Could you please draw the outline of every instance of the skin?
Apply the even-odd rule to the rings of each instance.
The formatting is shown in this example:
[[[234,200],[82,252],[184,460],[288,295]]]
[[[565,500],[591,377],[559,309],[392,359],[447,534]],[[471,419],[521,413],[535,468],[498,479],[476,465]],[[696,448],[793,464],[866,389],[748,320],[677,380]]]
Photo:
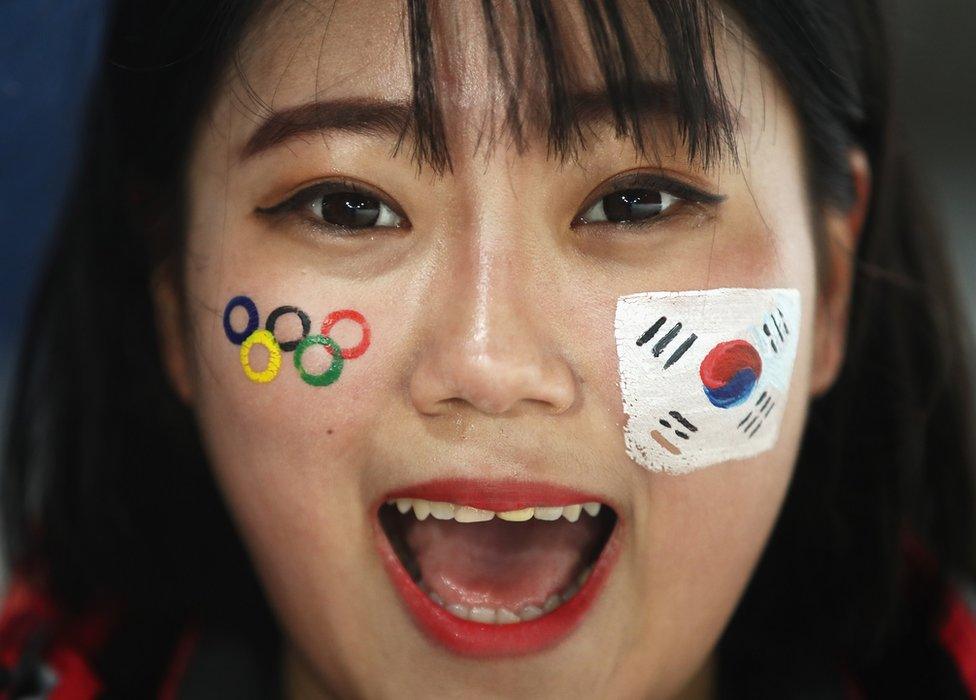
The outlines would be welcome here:
[[[441,46],[451,65],[439,84],[455,169],[441,177],[411,161],[408,147],[392,158],[390,139],[338,133],[304,135],[243,160],[240,151],[267,111],[252,100],[233,71],[218,87],[212,112],[202,121],[189,168],[189,219],[183,291],[163,279],[155,291],[164,355],[173,384],[195,412],[215,474],[286,636],[284,680],[288,697],[514,697],[708,697],[712,647],[736,606],[775,520],[791,475],[810,398],[830,387],[842,359],[850,283],[846,251],[855,245],[869,186],[864,156],[850,155],[859,197],[850,212],[811,209],[807,198],[799,127],[783,88],[737,40],[725,42],[718,58],[730,94],[741,96],[739,167],[727,161],[709,170],[666,147],[649,161],[603,126],[575,162],[547,159],[545,143],[533,142],[520,154],[504,137],[487,146],[478,137],[494,99],[476,5],[464,2],[447,18],[459,39]],[[554,481],[605,495],[626,527],[620,558],[601,596],[575,633],[544,653],[489,661],[460,658],[430,643],[410,621],[383,569],[372,538],[373,502],[392,489],[433,478],[472,477]],[[793,287],[802,291],[803,321],[791,392],[777,444],[770,452],[678,477],[646,472],[626,457],[612,320],[618,296],[643,291],[726,287]],[[249,88],[275,111],[326,97],[409,98],[410,71],[398,4],[359,0],[334,7],[297,4],[260,17],[240,49]],[[315,329],[333,309],[357,308],[372,325],[373,345],[330,388],[303,384],[285,354],[280,375],[267,385],[249,382],[221,326],[223,306],[242,292],[256,300],[263,321],[274,307],[290,303],[307,311]],[[340,238],[298,214],[271,220],[254,213],[313,183],[335,176],[354,179],[386,193],[409,219],[409,229],[375,229]],[[643,228],[572,224],[605,180],[634,167],[659,172],[726,198],[719,206],[685,206]],[[819,278],[814,257],[814,215],[831,243]],[[340,324],[332,335],[344,348],[358,341],[358,328]],[[669,124],[662,121],[647,132],[664,143]]]

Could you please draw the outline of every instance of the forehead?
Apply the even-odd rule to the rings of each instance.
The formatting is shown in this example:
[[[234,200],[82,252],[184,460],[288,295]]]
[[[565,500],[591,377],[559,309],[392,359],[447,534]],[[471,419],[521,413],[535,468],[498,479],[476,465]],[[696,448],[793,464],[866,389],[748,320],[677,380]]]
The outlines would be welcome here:
[[[416,102],[418,75],[428,75],[448,132],[485,127],[517,114],[519,121],[545,129],[554,111],[553,93],[605,92],[608,83],[621,78],[621,59],[629,52],[641,89],[634,99],[648,103],[657,98],[649,86],[666,86],[669,72],[664,44],[655,17],[644,2],[622,1],[619,16],[584,12],[584,3],[540,3],[545,10],[533,13],[528,5],[461,0],[437,4],[436,10],[422,10],[426,3],[395,0],[326,1],[277,3],[258,13],[241,45],[239,60],[229,70],[230,93],[256,123],[276,111],[315,101],[366,98],[410,104]],[[623,34],[613,33],[615,24]]]
[[[341,1],[313,0],[309,2],[292,2],[272,3],[253,18],[241,45],[239,63],[230,68],[230,84],[246,81],[256,94],[247,95],[251,99],[259,98],[274,108],[328,96],[369,97],[380,95],[392,99],[408,99],[410,94],[409,40],[404,6],[396,1],[369,0]]]
[[[290,0],[269,5],[252,19],[242,55],[250,79],[283,85],[286,76],[293,85],[314,93],[327,90],[355,94],[382,89],[395,91],[389,96],[408,96],[411,80],[411,29],[417,30],[413,43],[425,44],[427,29],[442,86],[454,97],[486,92],[484,78],[499,79],[497,57],[501,57],[515,81],[522,72],[528,90],[541,76],[519,61],[540,58],[537,51],[551,40],[543,34],[550,34],[559,60],[573,66],[580,82],[596,84],[600,79],[590,31],[593,24],[612,26],[613,22],[602,12],[588,17],[582,3],[567,2],[540,3],[545,10],[533,14],[528,4],[456,0],[446,3],[411,2],[407,0]],[[622,1],[617,18],[643,67],[651,73],[664,71],[664,54],[656,19],[646,2]]]

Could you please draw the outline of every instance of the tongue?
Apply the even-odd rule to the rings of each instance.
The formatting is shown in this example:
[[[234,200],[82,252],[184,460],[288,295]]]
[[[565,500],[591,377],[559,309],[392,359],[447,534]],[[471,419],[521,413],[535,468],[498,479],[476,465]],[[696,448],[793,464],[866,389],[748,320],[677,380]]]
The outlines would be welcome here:
[[[419,565],[422,581],[448,604],[502,608],[517,612],[527,605],[541,606],[550,595],[559,593],[571,583],[582,568],[584,555],[590,552],[599,535],[595,518],[583,518],[579,522],[531,520],[519,523],[496,519],[481,523],[467,523],[429,518],[424,521],[413,520],[406,535],[406,541]]]

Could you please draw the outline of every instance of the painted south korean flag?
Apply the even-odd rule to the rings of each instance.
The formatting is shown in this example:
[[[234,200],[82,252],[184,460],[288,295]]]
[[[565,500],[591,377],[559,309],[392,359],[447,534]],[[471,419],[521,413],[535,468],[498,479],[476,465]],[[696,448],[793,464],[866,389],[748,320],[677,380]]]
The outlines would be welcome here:
[[[700,291],[643,293],[619,297],[616,308],[615,333],[623,408],[628,417],[625,429],[626,449],[633,460],[650,470],[681,474],[728,460],[750,457],[771,448],[776,440],[786,403],[797,348],[801,317],[799,290],[725,288]]]

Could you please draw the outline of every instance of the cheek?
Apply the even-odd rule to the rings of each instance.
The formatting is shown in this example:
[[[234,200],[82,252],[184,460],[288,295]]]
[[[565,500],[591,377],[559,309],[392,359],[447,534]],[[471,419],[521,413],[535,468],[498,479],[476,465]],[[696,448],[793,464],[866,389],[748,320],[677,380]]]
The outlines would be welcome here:
[[[651,603],[645,628],[662,635],[659,643],[673,645],[673,649],[700,650],[711,648],[707,642],[717,638],[735,607],[759,557],[774,523],[792,472],[793,445],[784,441],[777,449],[759,458],[732,463],[680,477],[653,475],[649,478],[646,511],[639,520],[647,537],[644,555],[654,565],[645,568],[639,577],[645,587],[644,598]],[[661,619],[667,620],[662,629],[654,629]],[[676,620],[674,611],[685,611]]]
[[[799,375],[785,407],[777,440],[768,450],[750,458],[727,461],[684,475],[650,472],[645,482],[646,497],[636,518],[649,537],[650,547],[659,553],[665,566],[651,573],[652,578],[660,576],[660,585],[673,587],[675,592],[695,591],[707,597],[706,590],[736,592],[739,588],[734,583],[747,577],[766,540],[781,506],[793,472],[806,417],[805,382]],[[802,350],[798,368],[808,360]],[[667,563],[674,566],[669,574]]]
[[[297,350],[283,351],[279,371],[269,382],[254,382],[246,375],[240,361],[241,347],[226,337],[221,318],[208,314],[197,321],[197,415],[210,464],[259,574],[282,618],[319,626],[308,635],[337,634],[352,652],[369,655],[357,645],[367,643],[355,635],[356,621],[371,616],[362,599],[349,600],[342,587],[321,585],[322,580],[360,579],[373,563],[361,544],[371,538],[368,521],[361,516],[367,476],[361,468],[374,422],[394,394],[394,362],[390,362],[390,339],[395,337],[396,318],[380,305],[327,292],[314,296],[336,302],[323,304],[308,298],[285,298],[280,293],[266,290],[252,294],[264,329],[268,312],[284,303],[297,305],[309,315],[314,335],[332,310],[355,308],[369,325],[369,343],[361,354],[344,360],[340,376],[327,386],[304,382],[293,361]],[[363,337],[362,326],[346,317],[327,331],[341,349],[355,349]],[[315,375],[329,366],[329,353],[311,348],[301,363]],[[284,339],[286,330],[301,332],[301,324],[288,324],[283,317],[279,334]],[[326,618],[308,615],[308,609],[342,611]],[[254,361],[258,371],[266,366],[255,350]],[[341,626],[345,632],[324,632],[322,627]]]
[[[371,616],[366,592],[377,585],[378,566],[362,543],[371,541],[370,521],[362,516],[362,503],[369,498],[369,475],[363,468],[375,429],[397,395],[398,377],[403,368],[396,357],[401,320],[395,311],[364,297],[354,299],[329,290],[298,298],[267,289],[252,292],[263,329],[269,312],[283,303],[297,306],[309,315],[312,335],[318,332],[331,311],[351,308],[361,313],[369,328],[369,342],[361,354],[344,360],[340,375],[331,384],[318,386],[304,381],[294,363],[295,351],[283,351],[279,371],[269,382],[252,382],[240,362],[241,347],[227,338],[219,311],[201,314],[196,323],[197,416],[212,469],[271,600],[284,620],[292,620],[301,635],[342,639],[347,654],[368,657],[370,641],[357,634],[361,621]],[[347,317],[326,329],[341,349],[354,350],[364,337],[361,324]],[[316,374],[329,365],[329,354],[312,348],[301,361],[308,371]],[[334,579],[363,580],[359,597],[349,598],[347,588],[321,584]],[[282,319],[278,336],[294,338],[301,333],[301,324]],[[259,371],[266,365],[256,350],[253,363]],[[234,328],[244,329],[247,314],[235,319]],[[335,611],[329,615],[309,615],[309,610]],[[235,295],[232,291],[222,293],[222,304]]]
[[[800,343],[789,400],[783,414],[778,439],[770,450],[749,459],[726,462],[682,476],[649,473],[641,512],[635,518],[647,538],[644,556],[655,565],[645,568],[647,600],[655,601],[655,610],[648,613],[648,628],[653,630],[653,612],[670,620],[659,642],[677,650],[701,650],[709,647],[708,640],[717,640],[739,600],[771,533],[791,480],[806,418],[807,374],[810,360],[809,343]],[[679,619],[672,619],[671,610],[697,611]],[[690,651],[689,658],[699,652]]]
[[[801,297],[798,289],[726,288],[702,291],[638,293],[618,299],[615,324],[622,401],[628,417],[625,433],[628,453],[635,462],[649,470],[682,474],[732,459],[743,459],[764,452],[774,446],[790,393],[790,386],[801,333]]]
[[[297,516],[317,517],[315,503],[327,499],[353,496],[358,486],[354,465],[359,461],[363,435],[383,405],[383,397],[391,396],[386,318],[367,304],[331,295],[338,302],[327,307],[310,299],[282,299],[278,293],[267,291],[253,294],[253,307],[248,300],[237,302],[244,308],[202,316],[197,322],[196,349],[197,412],[205,442],[218,475],[233,499],[273,508],[287,502]],[[283,522],[302,520],[294,515]]]
[[[636,582],[631,605],[639,619],[631,648],[666,650],[662,666],[674,669],[697,668],[720,635],[738,603],[773,528],[791,478],[805,418],[805,402],[799,390],[791,398],[783,416],[778,442],[768,451],[748,459],[727,462],[682,475],[645,471],[630,519],[632,527],[631,556],[621,558],[634,566],[628,578]],[[807,360],[802,349],[798,367]],[[802,380],[793,388],[802,389]]]

